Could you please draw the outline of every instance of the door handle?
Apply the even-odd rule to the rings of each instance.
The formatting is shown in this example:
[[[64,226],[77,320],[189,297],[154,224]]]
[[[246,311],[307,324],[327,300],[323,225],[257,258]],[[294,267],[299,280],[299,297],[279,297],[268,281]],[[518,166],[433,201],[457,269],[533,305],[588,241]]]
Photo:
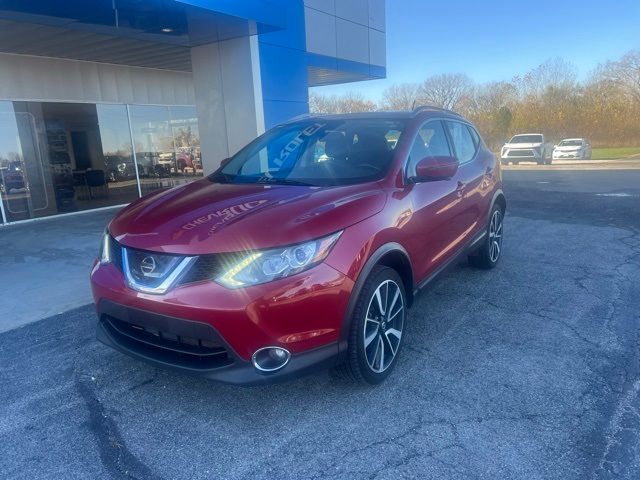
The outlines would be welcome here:
[[[460,181],[457,182],[456,192],[457,196],[461,198],[464,194],[464,189],[465,191],[466,184]]]

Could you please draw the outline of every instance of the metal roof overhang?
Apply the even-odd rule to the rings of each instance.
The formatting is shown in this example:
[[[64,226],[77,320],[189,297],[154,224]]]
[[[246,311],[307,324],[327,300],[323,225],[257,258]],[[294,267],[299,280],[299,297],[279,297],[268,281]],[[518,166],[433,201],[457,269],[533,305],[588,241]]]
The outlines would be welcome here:
[[[284,28],[284,23],[268,0],[249,0],[240,2],[235,0],[63,0],[53,1],[31,0],[0,0],[0,52],[73,59],[175,70],[189,71],[191,67],[189,47],[272,31]]]

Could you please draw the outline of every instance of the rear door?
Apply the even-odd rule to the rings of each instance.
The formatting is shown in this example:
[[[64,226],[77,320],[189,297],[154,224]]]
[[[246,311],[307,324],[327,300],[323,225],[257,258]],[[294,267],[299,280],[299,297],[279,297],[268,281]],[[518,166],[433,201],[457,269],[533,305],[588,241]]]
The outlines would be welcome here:
[[[484,226],[484,214],[485,206],[484,191],[485,177],[492,174],[492,167],[486,163],[486,159],[479,155],[480,147],[480,140],[475,131],[465,123],[453,120],[445,120],[447,129],[454,152],[460,163],[458,171],[458,180],[457,189],[460,203],[455,220],[456,247],[464,245],[474,233]]]

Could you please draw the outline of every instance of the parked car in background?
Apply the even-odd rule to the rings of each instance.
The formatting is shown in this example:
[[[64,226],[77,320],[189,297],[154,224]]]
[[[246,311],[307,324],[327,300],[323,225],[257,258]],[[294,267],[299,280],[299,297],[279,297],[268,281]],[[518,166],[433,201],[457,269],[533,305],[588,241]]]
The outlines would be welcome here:
[[[24,163],[21,161],[12,161],[6,163],[6,165],[0,167],[0,192],[7,194],[18,191],[24,191],[29,189],[24,170]]]
[[[106,178],[107,182],[117,182],[135,179],[136,177],[135,165],[131,156],[113,155],[106,155],[104,158]]]
[[[98,314],[97,338],[111,347],[142,360],[224,382],[254,384],[290,378],[320,367],[336,366],[354,380],[374,384],[384,381],[396,364],[406,333],[407,312],[416,293],[449,265],[465,255],[474,267],[492,269],[501,258],[505,204],[499,163],[471,124],[453,112],[424,107],[412,112],[381,112],[346,115],[311,116],[277,126],[253,141],[206,178],[165,191],[157,191],[125,207],[109,225],[91,273],[91,283]],[[387,139],[392,135],[399,139],[392,146]]]
[[[543,134],[535,133],[533,134],[521,134],[513,136],[501,149],[501,162],[504,164],[524,162],[535,162],[539,164],[551,164],[552,160],[553,147],[552,143],[548,142]]]
[[[573,138],[571,139],[565,139],[555,146],[553,152],[553,159],[591,159],[592,153],[592,147],[586,138]]]

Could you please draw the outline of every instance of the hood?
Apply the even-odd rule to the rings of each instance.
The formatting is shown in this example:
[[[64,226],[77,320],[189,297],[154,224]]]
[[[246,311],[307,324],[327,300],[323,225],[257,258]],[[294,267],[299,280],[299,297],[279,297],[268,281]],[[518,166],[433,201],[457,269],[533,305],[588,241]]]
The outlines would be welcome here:
[[[503,148],[520,149],[529,149],[539,147],[543,144],[539,142],[536,143],[506,143]]]
[[[334,187],[318,187],[253,184],[216,184],[206,179],[146,196],[127,207],[116,216],[109,227],[110,233],[125,246],[159,252],[196,255],[254,249],[263,249],[292,244],[325,236],[359,222],[381,211],[386,201],[386,195],[377,184],[368,184]]]
[[[582,149],[582,146],[556,146],[554,149],[554,150],[559,151],[574,151]]]

